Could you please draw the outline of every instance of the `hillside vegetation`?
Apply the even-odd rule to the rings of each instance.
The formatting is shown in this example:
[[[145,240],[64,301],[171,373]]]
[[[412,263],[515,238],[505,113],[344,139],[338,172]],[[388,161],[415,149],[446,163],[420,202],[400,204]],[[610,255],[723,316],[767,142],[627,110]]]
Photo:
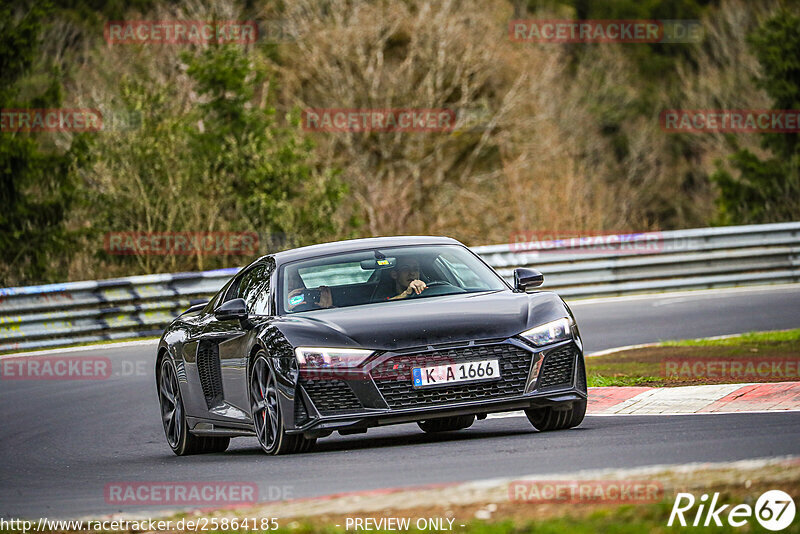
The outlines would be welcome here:
[[[663,230],[713,225],[800,220],[797,134],[673,134],[660,128],[659,113],[665,109],[800,109],[800,9],[797,2],[772,0],[663,0],[596,2],[577,0],[454,0],[132,1],[65,0],[58,2],[5,2],[0,8],[0,106],[4,109],[63,107],[102,109],[105,127],[100,132],[0,132],[0,286],[235,266],[250,262],[251,256],[167,255],[117,256],[103,249],[107,232],[258,232],[261,253],[284,247],[345,238],[399,234],[449,235],[472,245],[509,242],[517,232],[585,232]],[[699,42],[667,44],[546,44],[513,42],[507,24],[515,19],[698,19],[704,30]],[[102,33],[107,20],[257,20],[263,35],[253,44],[109,44]],[[309,132],[301,126],[302,110],[309,108],[448,108],[458,113],[455,131],[368,133]]]

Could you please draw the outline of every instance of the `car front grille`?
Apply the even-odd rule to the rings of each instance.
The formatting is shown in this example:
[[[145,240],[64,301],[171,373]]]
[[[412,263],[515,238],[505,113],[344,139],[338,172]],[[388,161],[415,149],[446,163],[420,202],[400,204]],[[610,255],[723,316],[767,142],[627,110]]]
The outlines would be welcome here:
[[[374,368],[371,373],[376,384],[388,405],[392,409],[429,406],[466,401],[501,398],[523,394],[530,368],[532,353],[511,344],[488,344],[483,345],[436,350],[422,353],[402,354],[391,357]],[[412,388],[412,368],[480,361],[498,359],[502,378],[498,380],[416,389]]]
[[[550,352],[545,357],[539,378],[538,387],[539,390],[552,387],[561,386],[567,386],[572,384],[576,357],[576,348],[569,346]]]
[[[300,382],[321,415],[331,415],[361,410],[362,406],[358,399],[350,387],[343,380],[337,379],[328,379],[304,378]]]

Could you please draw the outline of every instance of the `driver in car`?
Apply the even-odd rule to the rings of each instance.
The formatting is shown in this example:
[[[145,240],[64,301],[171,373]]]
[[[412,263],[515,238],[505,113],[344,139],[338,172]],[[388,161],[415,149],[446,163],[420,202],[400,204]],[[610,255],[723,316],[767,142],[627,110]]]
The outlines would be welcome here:
[[[390,297],[386,300],[394,300],[407,298],[413,294],[421,294],[427,287],[426,283],[419,279],[420,273],[419,261],[410,258],[399,262],[390,274],[395,286],[395,296]]]

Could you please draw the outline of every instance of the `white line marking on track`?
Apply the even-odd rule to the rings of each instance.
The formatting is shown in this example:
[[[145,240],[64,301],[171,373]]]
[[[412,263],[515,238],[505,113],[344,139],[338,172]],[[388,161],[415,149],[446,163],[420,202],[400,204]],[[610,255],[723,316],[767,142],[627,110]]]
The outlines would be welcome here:
[[[113,342],[101,344],[48,349],[33,351],[0,355],[0,360],[29,356],[41,356],[51,354],[58,354],[105,349],[107,350],[112,349],[141,346],[153,346],[154,349],[158,343],[158,339],[147,339],[121,342]]]
[[[759,285],[742,287],[707,289],[689,290],[660,293],[651,293],[620,296],[591,298],[571,300],[567,296],[565,299],[571,307],[596,304],[641,300],[651,300],[670,299],[681,297],[722,298],[742,293],[759,292],[784,291],[788,289],[800,290],[800,283],[789,284]]]

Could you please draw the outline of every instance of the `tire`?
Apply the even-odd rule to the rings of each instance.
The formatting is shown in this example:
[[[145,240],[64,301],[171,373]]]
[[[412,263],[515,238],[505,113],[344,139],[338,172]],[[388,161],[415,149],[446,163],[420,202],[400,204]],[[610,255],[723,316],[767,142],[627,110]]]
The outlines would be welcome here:
[[[316,441],[315,438],[306,438],[301,434],[286,434],[278,401],[277,381],[274,373],[268,362],[265,351],[258,351],[252,363],[249,375],[249,390],[251,409],[256,436],[263,451],[271,455],[279,455],[310,451]]]
[[[158,393],[162,422],[168,444],[174,453],[179,456],[198,454],[223,452],[229,447],[230,437],[197,436],[189,432],[177,377],[177,371],[173,362],[168,356],[164,356],[161,361],[157,380]]]
[[[583,421],[588,403],[584,400],[574,402],[570,407],[566,409],[559,407],[548,406],[548,407],[529,409],[525,410],[526,415],[531,424],[539,431],[548,431],[559,430],[576,427]]]
[[[427,433],[433,433],[459,430],[468,428],[475,422],[475,415],[462,415],[464,416],[459,416],[439,418],[422,421],[417,423],[421,430]]]
[[[299,453],[304,453],[308,452],[312,450],[316,442],[316,438],[303,438],[302,443],[296,452]]]

